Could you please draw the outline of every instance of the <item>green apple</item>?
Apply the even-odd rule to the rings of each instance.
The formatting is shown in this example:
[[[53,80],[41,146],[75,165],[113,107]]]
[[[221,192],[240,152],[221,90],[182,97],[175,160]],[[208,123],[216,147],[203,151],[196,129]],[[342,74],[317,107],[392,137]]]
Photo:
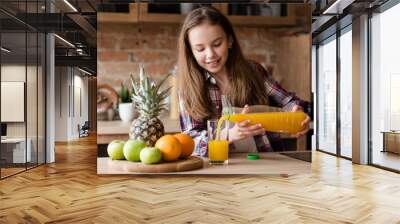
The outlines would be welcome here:
[[[113,160],[121,160],[125,159],[123,152],[123,149],[125,142],[121,140],[115,140],[108,144],[107,150],[109,157]]]
[[[155,147],[147,147],[143,149],[142,149],[140,153],[140,160],[145,164],[154,164],[160,162],[162,158],[160,149],[159,149]]]
[[[140,153],[142,149],[146,147],[146,145],[144,141],[140,140],[128,140],[125,144],[123,148],[123,153],[126,159],[130,161],[140,162]]]
[[[120,142],[122,140],[114,140],[110,142],[107,147],[107,152],[109,156],[110,158],[111,156],[110,157],[111,152],[111,146],[115,144],[116,143]]]

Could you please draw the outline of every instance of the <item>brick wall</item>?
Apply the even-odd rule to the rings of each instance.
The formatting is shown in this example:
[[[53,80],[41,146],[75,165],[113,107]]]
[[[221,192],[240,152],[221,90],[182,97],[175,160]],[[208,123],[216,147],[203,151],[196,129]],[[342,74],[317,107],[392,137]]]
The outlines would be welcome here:
[[[109,83],[118,89],[122,81],[128,80],[130,74],[137,74],[139,64],[143,62],[146,72],[155,79],[158,79],[172,69],[176,61],[177,52],[176,49],[180,26],[175,25],[115,24],[107,24],[98,24],[98,83]],[[287,89],[296,93],[306,99],[310,99],[311,61],[311,39],[310,35],[282,35],[283,32],[272,31],[264,28],[236,27],[235,30],[245,55],[259,62],[265,66],[272,66],[274,70],[273,75]]]

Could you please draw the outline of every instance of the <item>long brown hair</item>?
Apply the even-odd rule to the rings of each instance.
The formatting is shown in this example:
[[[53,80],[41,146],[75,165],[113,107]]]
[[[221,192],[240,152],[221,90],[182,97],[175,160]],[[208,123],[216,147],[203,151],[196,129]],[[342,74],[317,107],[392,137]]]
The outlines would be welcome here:
[[[211,117],[217,114],[213,106],[206,87],[206,78],[204,74],[204,69],[199,66],[192,52],[188,36],[190,29],[206,22],[212,25],[220,25],[226,34],[226,36],[232,40],[232,44],[226,64],[227,71],[230,79],[231,84],[230,92],[234,94],[229,94],[232,104],[238,107],[242,107],[246,104],[252,105],[257,104],[267,104],[268,100],[266,94],[262,76],[250,62],[244,57],[230,21],[221,13],[216,9],[212,7],[200,7],[190,12],[187,16],[182,26],[179,38],[178,47],[178,63],[179,91],[181,99],[187,112],[194,118],[199,120]]]

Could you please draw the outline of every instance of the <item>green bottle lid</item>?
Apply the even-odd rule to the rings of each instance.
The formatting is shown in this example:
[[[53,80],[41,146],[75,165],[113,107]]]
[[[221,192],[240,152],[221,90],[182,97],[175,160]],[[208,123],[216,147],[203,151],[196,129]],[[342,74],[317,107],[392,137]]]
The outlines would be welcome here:
[[[247,155],[247,159],[250,160],[258,160],[260,158],[259,155],[259,154],[254,153],[250,153]]]

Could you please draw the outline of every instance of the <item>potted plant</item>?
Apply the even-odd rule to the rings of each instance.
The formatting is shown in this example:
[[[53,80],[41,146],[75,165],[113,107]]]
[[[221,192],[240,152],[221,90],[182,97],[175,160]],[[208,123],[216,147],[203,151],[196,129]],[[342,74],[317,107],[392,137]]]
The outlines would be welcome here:
[[[128,88],[122,83],[121,84],[121,88],[119,92],[120,101],[119,106],[119,113],[121,120],[125,122],[129,122],[133,120],[134,116],[134,110],[130,92]]]

